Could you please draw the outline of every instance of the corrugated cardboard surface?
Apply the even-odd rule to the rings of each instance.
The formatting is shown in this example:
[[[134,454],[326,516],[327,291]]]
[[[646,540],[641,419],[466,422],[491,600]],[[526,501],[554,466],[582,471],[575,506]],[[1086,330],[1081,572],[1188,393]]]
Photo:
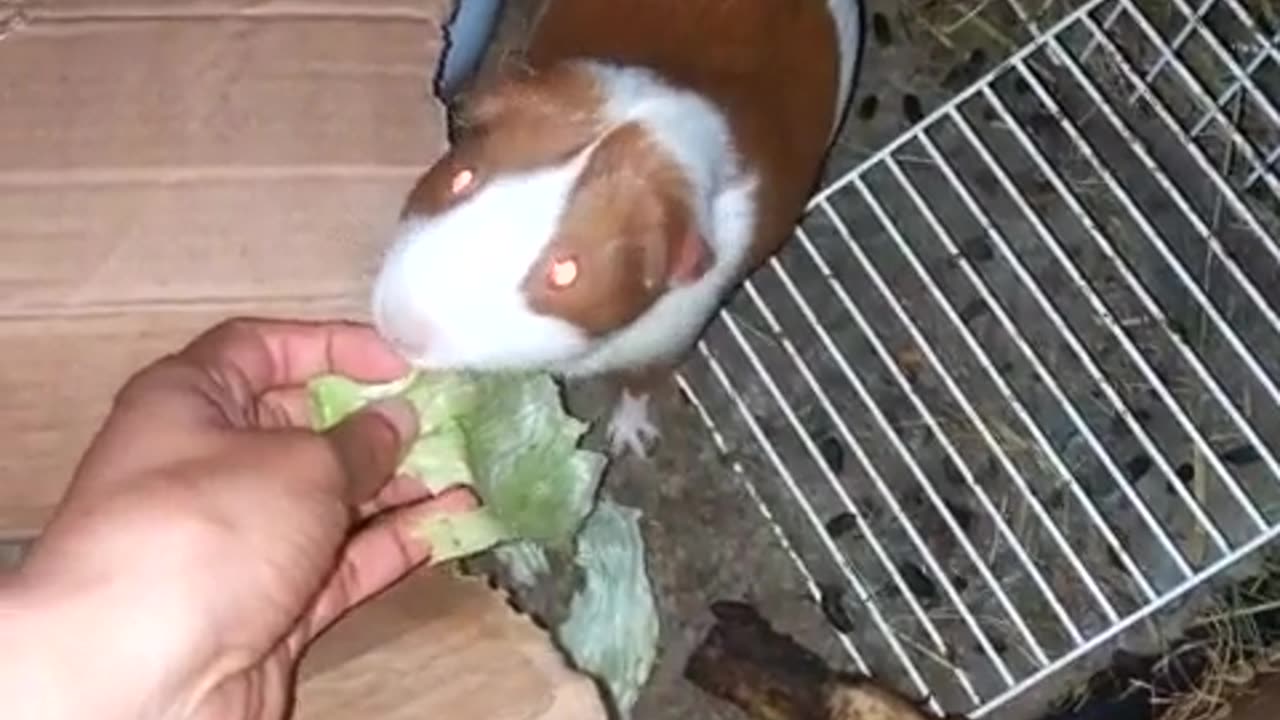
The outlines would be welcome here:
[[[308,317],[365,317],[366,287],[380,244],[414,175],[439,153],[444,143],[441,110],[428,94],[450,0],[252,1],[0,1],[0,536],[38,527],[60,494],[77,458],[108,407],[112,393],[133,370],[225,316],[241,314]]]
[[[299,720],[343,720],[371,718],[382,720],[423,720],[453,718],[460,720],[605,720],[606,716],[598,691],[587,677],[571,672],[540,629],[508,607],[504,595],[477,581],[456,578],[444,570],[420,572],[345,620],[312,647],[303,663],[295,716]]]
[[[121,382],[137,368],[229,314],[364,318],[368,275],[413,177],[444,148],[442,112],[428,94],[451,0],[354,0],[338,2],[68,0],[20,3],[0,0],[0,536],[38,530]],[[449,717],[506,720],[604,720],[599,697],[590,681],[568,670],[545,636],[485,587],[435,572],[419,574],[338,623],[305,659],[297,716],[304,719]]]

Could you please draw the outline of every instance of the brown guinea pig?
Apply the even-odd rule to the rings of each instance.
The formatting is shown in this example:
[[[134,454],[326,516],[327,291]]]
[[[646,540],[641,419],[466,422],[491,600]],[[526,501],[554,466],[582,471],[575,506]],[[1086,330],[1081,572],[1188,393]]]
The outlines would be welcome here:
[[[646,411],[649,389],[683,359],[731,291],[786,241],[803,211],[849,101],[861,55],[863,12],[860,0],[548,0],[519,63],[463,95],[454,109],[455,131],[450,148],[416,183],[405,204],[398,231],[374,285],[372,314],[380,332],[420,369],[538,369],[564,376],[616,375],[624,390],[609,427],[613,446],[640,452],[658,434]]]

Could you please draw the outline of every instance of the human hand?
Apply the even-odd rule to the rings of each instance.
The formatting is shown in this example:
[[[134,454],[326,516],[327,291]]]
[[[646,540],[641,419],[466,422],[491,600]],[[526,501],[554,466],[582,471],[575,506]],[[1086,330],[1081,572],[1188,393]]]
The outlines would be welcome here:
[[[106,422],[82,460],[62,505],[0,602],[0,611],[23,607],[28,618],[49,618],[48,623],[29,623],[34,641],[56,656],[60,640],[71,654],[96,656],[96,667],[78,667],[94,659],[51,658],[49,672],[79,675],[72,688],[99,718],[280,718],[288,711],[294,668],[308,642],[350,608],[393,583],[427,558],[430,550],[412,534],[414,525],[426,514],[472,507],[472,495],[459,491],[428,500],[420,481],[392,477],[417,426],[412,409],[401,402],[378,405],[323,434],[309,430],[305,381],[321,373],[339,372],[367,382],[400,377],[408,368],[366,326],[236,320],[213,329],[181,351],[141,371],[121,390]],[[65,698],[63,708],[76,717],[86,709],[77,698]]]

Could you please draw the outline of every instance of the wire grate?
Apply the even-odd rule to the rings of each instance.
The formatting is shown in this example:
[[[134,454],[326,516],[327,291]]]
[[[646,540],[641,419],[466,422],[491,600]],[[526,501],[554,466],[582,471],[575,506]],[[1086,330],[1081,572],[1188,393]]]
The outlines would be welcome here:
[[[1173,606],[1193,603],[1201,589],[1280,534],[1280,313],[1280,186],[1274,168],[1280,153],[1280,50],[1241,2],[1171,0],[1160,18],[1131,1],[1097,0],[1070,14],[968,89],[816,195],[789,248],[748,281],[707,333],[680,379],[682,389],[824,607],[835,605],[855,621],[835,635],[858,669],[896,678],[938,709],[984,716],[1006,706],[1045,679]]]

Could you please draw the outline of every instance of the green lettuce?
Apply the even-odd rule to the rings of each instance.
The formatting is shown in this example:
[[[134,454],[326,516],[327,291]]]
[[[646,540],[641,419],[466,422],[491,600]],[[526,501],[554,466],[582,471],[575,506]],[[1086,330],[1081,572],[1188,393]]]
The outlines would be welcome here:
[[[579,669],[603,681],[620,717],[628,718],[641,690],[647,681],[656,659],[659,625],[657,610],[645,565],[645,546],[639,524],[640,512],[603,497],[588,518],[578,536],[576,562],[583,574],[583,583],[571,600],[567,619],[557,630],[558,639]]]
[[[526,541],[518,541],[495,547],[493,552],[495,557],[507,570],[511,581],[516,587],[528,590],[536,587],[539,580],[552,573],[551,563],[542,547],[534,543]]]
[[[431,545],[433,565],[492,550],[519,586],[532,587],[539,578],[552,572],[546,550],[572,551],[582,582],[570,602],[567,618],[556,629],[556,638],[579,670],[598,678],[621,717],[627,718],[655,662],[659,629],[657,610],[645,568],[645,549],[637,511],[597,497],[605,456],[578,448],[588,426],[564,412],[555,381],[543,374],[416,373],[387,384],[363,384],[337,375],[318,378],[310,386],[314,427],[325,430],[371,402],[399,394],[413,404],[420,418],[420,431],[401,468],[422,480],[434,493],[459,485],[470,485],[482,503],[474,511],[438,516],[425,521],[419,531]]]
[[[341,376],[323,376],[309,384],[314,427],[325,430],[370,403],[399,394],[413,404],[419,416],[420,433],[402,464],[402,470],[422,479],[434,493],[460,485],[470,486],[482,503],[471,512],[437,516],[425,522],[420,531],[433,547],[432,564],[479,553],[509,541],[520,540],[555,549],[571,549],[575,534],[592,509],[605,462],[603,455],[578,447],[589,426],[564,411],[556,384],[548,375],[529,373],[416,373],[386,384],[363,384]]]

